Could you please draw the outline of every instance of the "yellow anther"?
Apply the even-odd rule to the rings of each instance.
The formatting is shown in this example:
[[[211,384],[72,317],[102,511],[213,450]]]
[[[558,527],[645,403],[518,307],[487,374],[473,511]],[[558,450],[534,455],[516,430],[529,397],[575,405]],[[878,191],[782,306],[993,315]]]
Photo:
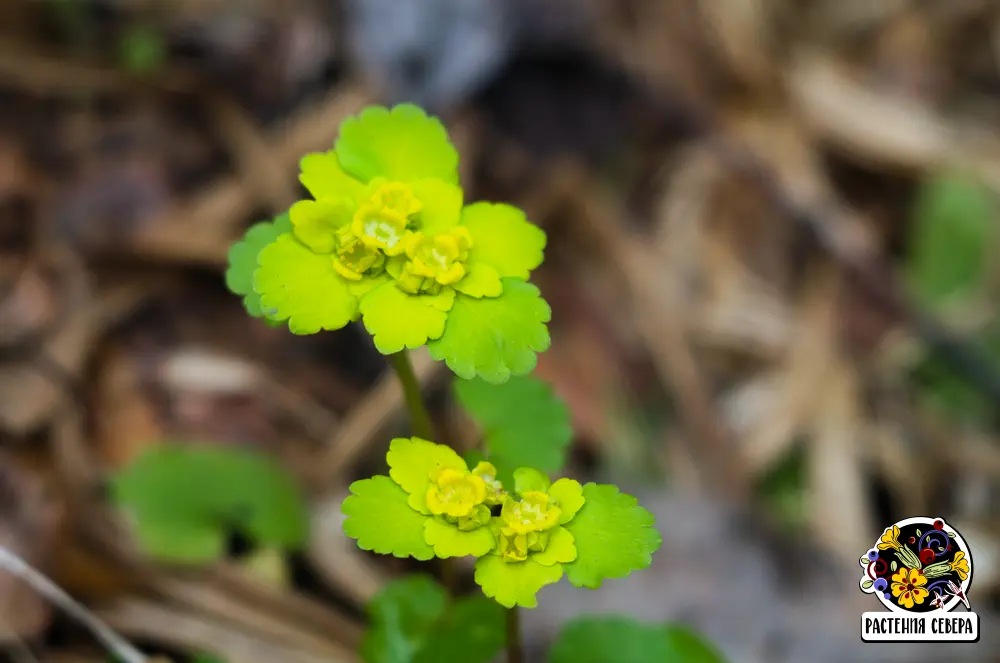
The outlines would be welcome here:
[[[385,256],[377,250],[363,243],[350,226],[344,226],[337,231],[336,253],[333,258],[333,267],[344,279],[359,281],[367,271],[378,271],[384,266]]]
[[[509,498],[504,502],[501,514],[504,527],[508,528],[516,534],[526,534],[532,532],[540,532],[556,527],[561,513],[559,508],[551,504],[551,500],[546,493],[538,491],[529,491],[521,494],[521,499],[517,501]]]
[[[427,506],[433,514],[461,518],[473,515],[476,507],[484,503],[487,493],[486,485],[481,478],[468,472],[449,468],[436,470],[431,477],[431,484],[428,489],[426,500]]]

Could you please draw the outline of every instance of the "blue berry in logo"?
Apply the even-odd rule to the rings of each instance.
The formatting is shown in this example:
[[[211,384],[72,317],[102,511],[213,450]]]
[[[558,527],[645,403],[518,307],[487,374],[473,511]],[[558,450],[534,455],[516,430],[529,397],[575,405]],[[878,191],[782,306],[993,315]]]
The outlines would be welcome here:
[[[887,581],[883,578],[879,578],[875,580],[874,585],[875,590],[881,592],[885,592],[888,586]]]
[[[892,600],[892,594],[889,592],[885,592],[884,594],[884,598],[887,600]]]
[[[870,549],[867,554],[868,559],[873,562],[877,560],[879,556],[879,551],[876,549]]]

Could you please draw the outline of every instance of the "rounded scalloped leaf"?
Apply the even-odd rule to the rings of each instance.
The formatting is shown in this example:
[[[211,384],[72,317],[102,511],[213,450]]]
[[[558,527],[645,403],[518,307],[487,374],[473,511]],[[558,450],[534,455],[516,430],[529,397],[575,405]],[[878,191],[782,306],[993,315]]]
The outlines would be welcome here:
[[[409,504],[411,508],[428,514],[425,500],[430,481],[431,472],[441,468],[449,468],[459,470],[468,470],[465,462],[452,448],[415,437],[410,438],[396,438],[391,441],[386,457],[392,479],[409,495]]]
[[[479,379],[457,381],[453,387],[460,403],[473,417],[482,429],[490,459],[497,467],[499,479],[508,486],[514,470],[521,467],[536,468],[547,473],[556,473],[563,469],[569,444],[573,436],[570,413],[566,405],[558,398],[549,383],[532,375],[513,377],[503,384],[492,384]],[[510,412],[516,412],[518,416],[510,416]]]
[[[505,642],[505,622],[503,609],[493,601],[481,596],[471,596],[451,601],[446,590],[426,574],[414,574],[388,583],[369,603],[370,626],[365,633],[361,646],[361,656],[366,663],[490,663],[502,649]]]
[[[458,600],[447,610],[443,619],[438,623],[414,658],[412,663],[490,663],[504,647],[506,639],[504,611],[498,604],[482,596],[469,596]]]
[[[503,279],[503,293],[500,297],[478,299],[461,295],[457,297],[449,314],[442,337],[427,343],[433,359],[444,360],[454,373],[465,380],[478,376],[488,382],[496,384],[504,383],[512,376],[526,375],[536,367],[538,353],[547,350],[550,344],[550,336],[546,324],[551,318],[551,310],[535,285],[516,279]]]
[[[344,172],[338,161],[334,150],[323,153],[309,153],[300,160],[300,181],[316,200],[327,198],[345,198],[352,201],[359,202],[364,198],[367,192],[367,188],[364,183]]]
[[[339,136],[335,144],[335,153],[342,169],[365,183],[379,176],[395,181],[410,182],[426,178],[435,178],[457,185],[459,156],[440,120],[429,116],[418,106],[411,104],[400,104],[390,109],[380,106],[372,106],[341,123]]]
[[[661,534],[654,528],[655,518],[651,513],[639,505],[635,498],[619,491],[615,485],[588,483],[583,488],[584,504],[574,518],[564,526],[574,535],[578,556],[575,562],[565,565],[566,575],[573,585],[595,589],[600,587],[604,579],[626,577],[633,571],[647,568],[651,563],[653,554],[662,544]]]
[[[309,530],[304,500],[294,480],[271,458],[246,450],[199,445],[164,444],[149,449],[136,458],[113,482],[113,498],[129,514],[136,530],[137,541],[147,554],[158,559],[177,562],[209,562],[222,555],[227,536],[234,531],[241,532],[255,543],[294,549],[304,542]]]
[[[469,264],[469,273],[461,280],[454,285],[455,289],[465,295],[476,298],[483,297],[499,297],[503,291],[502,283],[497,270],[490,265],[481,262]]]
[[[388,477],[379,475],[374,477],[354,482],[350,487],[352,495],[346,498],[341,507],[341,512],[347,516],[342,527],[346,535],[358,541],[359,548],[382,554],[390,554],[397,557],[412,557],[423,562],[434,557],[434,552],[424,539],[424,526],[428,518],[415,511],[408,505],[406,492]]]
[[[477,560],[475,568],[475,581],[481,587],[484,594],[506,607],[511,608],[517,606],[528,608],[537,608],[537,594],[544,586],[558,582],[563,574],[563,567],[559,564],[544,566],[529,560],[509,564],[497,555],[488,555]]]
[[[700,636],[684,626],[666,626],[643,623],[628,617],[609,616],[605,617],[581,617],[566,625],[549,651],[548,663],[638,663],[724,663],[724,659],[718,651]]]
[[[426,574],[414,574],[388,582],[369,603],[367,609],[370,619],[370,627],[366,630],[360,648],[363,659],[368,663],[409,663],[423,645],[435,624],[443,617],[449,601],[447,591]]]
[[[300,335],[313,334],[323,330],[337,330],[356,319],[359,313],[357,299],[346,281],[335,271],[331,256],[313,253],[290,234],[284,234],[261,251],[258,257],[259,266],[254,276],[254,288],[260,296],[261,305],[269,318],[278,321],[287,321],[290,332]]]
[[[374,343],[379,352],[385,355],[393,354],[406,349],[416,349],[424,345],[428,340],[440,337],[444,330],[448,313],[455,300],[455,291],[449,288],[436,295],[411,295],[400,290],[394,282],[386,282],[365,295],[360,302],[360,310],[365,328],[372,335]]]
[[[528,221],[523,211],[512,205],[484,202],[467,205],[462,211],[462,223],[470,232],[473,242],[469,257],[470,264],[485,263],[495,268],[500,277],[510,277],[527,280],[531,272],[541,264],[547,239],[543,230]]]
[[[495,538],[489,527],[481,527],[468,531],[459,530],[456,526],[446,522],[441,518],[429,518],[425,525],[424,534],[425,540],[432,548],[437,557],[443,558],[471,556],[480,557],[487,554],[495,545]]]
[[[292,227],[288,212],[270,221],[261,222],[251,226],[240,240],[231,246],[228,252],[228,265],[225,277],[226,286],[232,292],[243,297],[243,305],[250,316],[259,318],[264,316],[260,303],[260,295],[253,290],[254,273],[258,267],[258,255],[262,249],[275,241],[280,235],[291,232]]]

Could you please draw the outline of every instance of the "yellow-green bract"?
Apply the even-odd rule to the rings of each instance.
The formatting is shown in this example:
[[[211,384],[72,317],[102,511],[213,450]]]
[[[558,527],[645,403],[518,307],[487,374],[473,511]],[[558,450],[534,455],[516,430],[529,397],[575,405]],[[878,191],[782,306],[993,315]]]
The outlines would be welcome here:
[[[564,575],[578,587],[598,588],[606,578],[622,577],[648,566],[661,541],[651,514],[615,486],[590,483],[583,485],[566,477],[553,482],[543,473],[529,467],[515,470],[512,491],[497,481],[495,468],[485,461],[470,469],[464,460],[449,447],[418,438],[393,439],[387,457],[389,476],[381,475],[355,482],[341,508],[346,517],[343,530],[364,550],[421,560],[465,556],[477,557],[475,578],[485,594],[505,606],[537,607],[536,594],[545,586],[559,581]]]
[[[297,335],[341,328],[353,321],[362,320],[380,353],[390,354],[427,345],[434,359],[443,360],[460,378],[480,377],[496,384],[530,372],[550,342],[547,326],[552,311],[528,276],[542,261],[547,236],[514,206],[482,202],[466,205],[457,172],[458,155],[441,123],[413,104],[402,104],[389,109],[375,105],[344,121],[333,151],[306,155],[301,161],[300,179],[313,198],[295,203],[286,216],[254,226],[230,251],[227,283],[233,292],[242,295],[249,314],[288,326]]]

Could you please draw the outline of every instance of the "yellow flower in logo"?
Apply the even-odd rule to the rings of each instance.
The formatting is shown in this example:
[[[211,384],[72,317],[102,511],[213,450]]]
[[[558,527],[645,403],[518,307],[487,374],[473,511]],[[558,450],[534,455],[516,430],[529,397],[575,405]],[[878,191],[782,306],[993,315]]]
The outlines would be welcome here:
[[[970,570],[969,565],[964,552],[960,551],[955,554],[953,559],[950,563],[951,570],[956,572],[959,576],[960,580],[964,581],[968,576]]]
[[[881,550],[885,550],[892,549],[899,550],[901,546],[898,539],[900,532],[900,528],[894,525],[891,529],[887,528],[881,537],[877,547]]]
[[[929,595],[929,591],[924,587],[928,580],[920,570],[901,567],[897,573],[892,576],[892,595],[897,598],[897,603],[906,609],[912,609],[915,604],[922,604],[925,598]]]

